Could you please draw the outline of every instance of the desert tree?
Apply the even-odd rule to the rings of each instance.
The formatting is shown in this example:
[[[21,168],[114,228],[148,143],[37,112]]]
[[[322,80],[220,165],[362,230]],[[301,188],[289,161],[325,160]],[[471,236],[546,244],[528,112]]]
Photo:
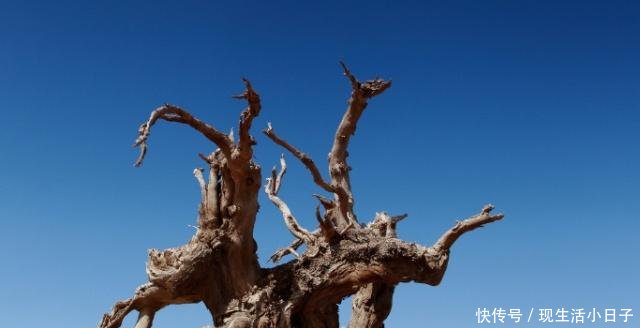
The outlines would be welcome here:
[[[459,221],[430,246],[406,242],[398,238],[395,227],[407,214],[391,215],[381,211],[367,224],[360,223],[354,210],[354,200],[347,161],[349,142],[369,101],[389,88],[392,82],[379,78],[361,82],[341,63],[351,91],[346,110],[337,128],[328,157],[328,179],[324,176],[314,161],[304,152],[277,134],[271,123],[262,132],[304,166],[322,194],[315,194],[319,205],[314,209],[318,225],[314,230],[303,227],[279,193],[284,183],[287,166],[284,155],[280,159],[279,167],[268,172],[264,187],[261,167],[254,161],[253,148],[257,143],[251,133],[252,122],[261,112],[260,97],[248,80],[244,79],[244,92],[234,98],[246,101],[247,107],[241,113],[236,137],[200,120],[178,106],[166,104],[154,110],[146,122],[140,126],[135,144],[141,151],[134,165],[141,166],[148,149],[148,141],[152,127],[160,120],[188,125],[215,144],[216,150],[207,155],[199,154],[207,169],[196,168],[193,172],[201,192],[196,233],[185,245],[160,251],[150,249],[146,270],[149,281],[138,287],[130,298],[116,303],[110,312],[103,316],[98,328],[118,328],[130,312],[137,311],[138,317],[135,328],[150,328],[156,312],[168,305],[203,302],[210,312],[215,327],[338,327],[338,305],[346,296],[353,295],[350,327],[381,327],[391,310],[394,288],[398,283],[414,281],[434,286],[440,283],[446,270],[451,248],[460,235],[503,218],[501,214],[492,215],[493,205],[483,206],[479,213],[467,219]],[[253,232],[259,207],[258,196],[262,189],[282,214],[286,226],[294,240],[273,254],[270,260],[276,263],[286,256],[293,257],[289,262],[269,268],[260,267],[257,257]]]

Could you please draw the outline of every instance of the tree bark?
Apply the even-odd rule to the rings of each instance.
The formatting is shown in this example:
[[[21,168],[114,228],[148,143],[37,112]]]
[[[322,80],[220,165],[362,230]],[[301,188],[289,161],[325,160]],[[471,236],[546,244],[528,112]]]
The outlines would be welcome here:
[[[306,154],[277,135],[270,123],[264,132],[268,138],[288,151],[308,169],[314,182],[322,191],[332,194],[333,198],[317,195],[319,202],[316,212],[319,227],[312,231],[302,226],[279,193],[284,181],[287,165],[283,156],[280,160],[280,170],[273,169],[266,181],[264,190],[271,201],[282,213],[285,224],[295,239],[289,246],[277,251],[271,258],[275,263],[288,255],[294,255],[295,259],[271,268],[262,268],[258,263],[253,231],[259,207],[258,198],[262,178],[260,166],[253,159],[254,138],[250,134],[252,122],[261,112],[260,98],[248,80],[244,80],[245,91],[235,98],[246,100],[247,106],[240,116],[238,142],[232,135],[223,133],[177,106],[166,104],[154,110],[147,121],[141,125],[135,144],[141,150],[135,166],[141,166],[148,150],[147,144],[151,128],[160,120],[188,125],[215,144],[217,149],[209,155],[200,155],[208,168],[193,170],[201,194],[196,233],[185,245],[160,251],[151,249],[147,266],[148,282],[138,287],[131,298],[116,303],[110,313],[104,315],[98,328],[117,328],[131,311],[139,311],[139,317],[135,328],[150,328],[156,312],[168,305],[203,302],[210,312],[215,327],[285,327],[338,328],[338,305],[344,297],[355,294],[352,305],[353,313],[349,327],[382,327],[391,309],[394,288],[398,283],[412,281],[435,286],[439,284],[446,270],[451,247],[462,234],[504,217],[500,214],[492,215],[493,206],[486,205],[479,214],[458,223],[430,247],[405,242],[397,238],[396,226],[406,215],[391,216],[384,212],[379,213],[366,225],[359,223],[356,216],[347,160],[349,142],[370,99],[390,88],[390,81],[378,79],[361,82],[341,63],[352,88],[346,111],[336,131],[328,161],[329,179],[325,179],[313,160]],[[301,254],[296,250],[304,244],[307,250]]]
[[[150,311],[142,310],[139,313],[139,317],[136,324],[134,328],[151,328],[154,315],[154,313]]]
[[[352,305],[352,316],[349,324],[349,328],[377,328],[384,327],[384,321],[391,311],[393,294],[395,289],[395,285],[391,285],[381,282],[373,282],[359,289],[357,293],[353,296]]]

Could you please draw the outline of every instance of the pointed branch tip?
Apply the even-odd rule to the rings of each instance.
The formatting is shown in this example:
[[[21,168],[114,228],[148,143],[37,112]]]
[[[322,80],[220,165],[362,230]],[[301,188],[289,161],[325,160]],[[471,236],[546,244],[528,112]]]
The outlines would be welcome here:
[[[483,206],[481,213],[464,220],[459,221],[450,229],[443,234],[438,241],[434,244],[434,248],[442,250],[448,250],[460,236],[465,233],[484,226],[486,224],[494,222],[502,219],[505,217],[502,213],[494,215],[490,215],[490,213],[495,207],[490,204]]]
[[[394,216],[390,219],[394,222],[398,222],[406,218],[407,216],[408,218],[408,214],[406,213],[400,215]]]
[[[482,210],[482,213],[487,214],[485,213],[490,213],[495,207],[495,206],[491,204],[488,204],[484,206]]]

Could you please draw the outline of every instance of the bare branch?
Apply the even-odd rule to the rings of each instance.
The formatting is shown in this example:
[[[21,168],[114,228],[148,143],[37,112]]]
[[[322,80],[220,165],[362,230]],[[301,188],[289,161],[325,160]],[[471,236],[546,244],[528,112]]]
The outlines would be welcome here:
[[[367,226],[377,232],[380,236],[392,238],[397,238],[396,226],[398,222],[402,220],[408,216],[407,214],[403,214],[395,216],[390,216],[385,212],[379,212],[375,214],[374,220]]]
[[[231,128],[228,134],[228,136],[229,140],[233,143],[235,143],[234,131],[233,128]]]
[[[276,175],[275,168],[272,171],[272,178],[267,178],[267,182],[265,186],[265,191],[268,197],[272,202],[282,213],[287,227],[292,234],[296,237],[303,240],[304,242],[308,244],[312,243],[314,238],[310,232],[299,225],[296,218],[293,215],[287,204],[278,197],[277,194],[281,181],[280,181],[286,169],[286,163],[281,169],[280,175]],[[284,159],[281,157],[281,163],[284,163]]]
[[[353,91],[359,93],[359,96],[367,98],[371,98],[376,96],[380,94],[384,91],[391,86],[391,81],[387,81],[379,78],[376,78],[372,80],[368,80],[362,83],[351,73],[344,62],[340,61],[341,67],[342,65],[344,75],[348,78],[351,83]]]
[[[406,214],[396,215],[398,216],[394,216],[391,218],[392,223],[396,223],[404,219],[409,215],[405,213]]]
[[[407,214],[392,216],[382,212],[366,227],[358,223],[354,211],[354,198],[349,175],[350,168],[347,162],[349,142],[370,99],[390,88],[391,82],[378,78],[361,83],[342,61],[342,69],[352,88],[346,110],[336,130],[329,155],[329,175],[326,179],[310,157],[277,135],[270,123],[264,132],[270,139],[290,152],[304,165],[327,198],[316,194],[319,203],[314,212],[320,226],[312,232],[302,227],[288,206],[279,196],[287,166],[283,155],[280,159],[280,169],[274,167],[264,185],[266,194],[282,214],[286,227],[294,237],[293,242],[270,257],[275,263],[290,254],[299,257],[302,252],[300,246],[306,243],[306,251],[300,260],[266,269],[261,267],[257,257],[257,244],[253,236],[259,206],[258,197],[263,174],[253,155],[255,141],[251,134],[252,123],[261,111],[260,98],[248,80],[244,79],[244,92],[236,97],[248,103],[240,117],[238,130],[225,134],[196,118],[180,107],[166,104],[154,110],[147,121],[141,126],[135,144],[141,151],[135,165],[141,165],[146,153],[151,128],[159,119],[189,125],[218,146],[210,156],[199,155],[208,165],[193,172],[201,193],[196,234],[183,246],[161,250],[150,249],[146,270],[149,282],[139,288],[131,298],[117,303],[103,318],[99,328],[119,328],[125,317],[133,311],[140,312],[135,328],[150,328],[156,312],[168,305],[203,302],[211,314],[216,327],[246,326],[273,327],[288,326],[338,327],[338,305],[346,296],[355,294],[351,327],[380,327],[390,311],[394,285],[411,281],[433,285],[439,284],[447,268],[451,247],[460,236],[487,223],[502,219],[502,214],[490,215],[493,206],[487,206],[477,215],[458,223],[448,231],[431,248],[397,239],[396,226]]]
[[[219,164],[217,162],[215,158],[215,153],[209,158],[205,157],[202,155],[209,164],[210,168],[209,173],[209,181],[205,181],[202,168],[198,168],[194,169],[193,173],[200,187],[201,193],[201,200],[199,210],[198,229],[204,228],[204,229],[217,227],[220,223],[219,206],[218,179]]]
[[[195,168],[193,172],[194,176],[196,179],[199,185],[201,192],[202,202],[203,200],[203,203],[206,198],[206,183],[203,176],[203,169],[201,168]]]
[[[490,215],[490,212],[494,209],[493,205],[489,204],[484,206],[480,213],[465,220],[457,222],[455,226],[443,234],[438,241],[434,244],[433,248],[439,250],[448,250],[461,235],[465,233],[481,227],[485,224],[500,220],[505,216],[502,214]]]
[[[281,258],[289,254],[293,254],[294,256],[299,257],[299,255],[296,251],[296,249],[300,247],[303,243],[302,239],[297,238],[297,239],[292,242],[289,246],[278,250],[270,257],[270,260],[274,263],[275,263],[279,262]]]
[[[332,200],[328,199],[321,195],[317,194],[313,194],[314,197],[316,197],[326,210],[333,208],[335,205]]]
[[[350,195],[346,189],[339,185],[335,184],[329,184],[323,179],[321,174],[314,162],[309,156],[278,136],[274,131],[271,123],[268,123],[268,127],[263,131],[270,139],[290,152],[303,163],[310,172],[315,183],[327,191],[335,194],[339,204],[347,204],[352,203]],[[332,202],[325,198],[319,198],[322,196],[315,196],[318,197],[325,208],[328,209],[336,206]],[[340,206],[340,210],[343,216],[351,218],[353,214],[348,212],[349,207],[345,206]]]
[[[316,218],[319,223],[320,227],[320,230],[324,238],[327,242],[330,242],[334,237],[337,233],[336,228],[329,218],[325,217],[322,216],[320,212],[320,206],[316,206],[316,210],[315,212]]]
[[[362,113],[366,107],[368,99],[380,94],[391,86],[391,81],[387,81],[379,78],[361,83],[352,74],[343,62],[340,62],[344,70],[344,75],[350,80],[352,87],[352,93],[348,103],[347,109],[339,125],[335,135],[334,142],[330,155],[336,162],[342,162],[346,161],[348,144],[351,137],[355,132],[357,123]]]
[[[339,243],[341,247],[333,248],[330,254],[326,254],[310,260],[308,266],[301,266],[294,276],[296,286],[304,286],[312,291],[304,300],[304,307],[309,311],[327,304],[338,303],[346,296],[353,294],[367,284],[378,282],[391,286],[401,282],[407,282],[412,281],[436,286],[440,283],[447,267],[449,252],[437,250],[414,243],[410,243],[394,238],[372,238],[365,242],[361,241],[356,237],[360,234],[371,234],[362,228],[353,232],[355,238],[346,238]],[[309,272],[307,268],[313,268],[312,274],[304,274],[301,272]],[[355,325],[359,327],[372,327],[365,325]]]
[[[212,164],[212,161],[210,157],[205,155],[201,153],[198,153],[198,156],[204,161],[210,165]]]
[[[220,169],[219,164],[216,160],[210,165],[209,180],[206,189],[206,199],[202,199],[206,205],[205,212],[205,216],[213,218],[216,225],[219,225],[220,217],[220,199],[221,195],[220,188],[220,184],[218,181],[220,175],[219,173]]]
[[[293,254],[295,257],[299,257],[299,254],[295,251],[304,244],[304,241],[298,238],[294,239],[288,246],[277,250],[270,258],[273,263],[277,263],[283,257],[289,254]],[[321,229],[317,229],[310,233],[314,236],[318,236],[321,232]]]
[[[186,124],[190,126],[198,131],[207,138],[216,144],[226,156],[230,156],[231,148],[231,142],[227,135],[219,131],[212,126],[194,117],[189,113],[183,109],[174,105],[166,104],[155,109],[151,114],[147,122],[143,123],[140,127],[138,133],[138,137],[134,143],[134,147],[140,147],[140,154],[134,165],[141,166],[147,151],[147,140],[150,134],[151,128],[158,119]]]
[[[110,313],[104,315],[98,328],[116,328],[120,327],[125,317],[133,310],[138,310],[140,314],[135,328],[144,328],[151,327],[151,325],[155,312],[166,305],[165,303],[168,298],[165,290],[151,283],[147,283],[138,287],[133,297],[123,301],[117,302]]]
[[[121,326],[122,322],[127,315],[133,310],[132,305],[133,299],[131,298],[126,300],[117,302],[113,307],[112,312],[104,315],[100,324],[98,328],[117,328]]]
[[[245,85],[245,91],[240,95],[233,97],[237,99],[245,99],[248,103],[247,107],[241,114],[239,126],[239,140],[238,144],[241,156],[246,160],[252,159],[252,147],[256,142],[250,134],[250,130],[252,122],[259,114],[261,109],[261,105],[260,98],[253,88],[249,80],[242,78]]]
[[[352,87],[354,90],[359,88],[360,87],[359,82],[356,77],[352,74],[346,65],[343,61],[341,61],[339,62],[343,69],[343,74],[348,78],[351,83]]]
[[[274,192],[277,194],[279,192],[284,175],[286,172],[287,167],[286,162],[284,159],[284,155],[281,155],[280,161],[281,169],[277,176],[274,177],[275,181],[274,186],[275,184]],[[276,170],[272,170],[273,173]]]
[[[344,75],[349,79],[352,87],[352,92],[348,102],[348,107],[337,129],[329,157],[329,169],[332,181],[332,185],[340,187],[345,190],[348,195],[346,199],[340,199],[340,195],[336,195],[340,204],[341,212],[344,212],[344,220],[347,222],[356,220],[353,214],[353,199],[350,182],[349,173],[349,167],[346,161],[348,154],[348,145],[351,137],[355,132],[357,123],[360,117],[367,105],[369,99],[383,92],[391,86],[391,82],[381,79],[370,80],[363,83],[359,82],[342,61],[340,63],[344,71]]]
[[[334,187],[332,186],[323,179],[321,174],[314,162],[307,154],[301,151],[278,136],[274,131],[271,123],[268,123],[267,129],[263,130],[263,133],[271,139],[272,141],[286,149],[293,155],[301,161],[310,172],[312,175],[314,182],[325,190],[332,193],[336,192]]]
[[[146,308],[144,308],[139,312],[139,316],[137,320],[136,324],[134,328],[151,328],[154,317],[156,312]]]

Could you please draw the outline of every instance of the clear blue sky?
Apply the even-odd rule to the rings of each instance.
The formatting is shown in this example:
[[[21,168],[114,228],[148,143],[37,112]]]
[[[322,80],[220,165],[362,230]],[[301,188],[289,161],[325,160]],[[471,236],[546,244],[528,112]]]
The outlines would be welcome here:
[[[456,220],[473,214],[489,201],[508,216],[505,220],[463,237],[454,247],[447,275],[440,287],[411,284],[399,286],[387,327],[475,327],[477,307],[529,308],[634,308],[633,326],[640,322],[638,239],[640,204],[640,7],[636,1],[373,1],[358,2],[204,1],[1,1],[0,6],[0,96],[2,116],[0,134],[0,328],[92,328],[116,300],[128,297],[136,286],[145,281],[146,249],[179,246],[191,237],[199,192],[191,171],[202,164],[195,154],[212,150],[211,144],[185,127],[160,123],[154,131],[146,163],[140,170],[131,167],[137,153],[131,147],[138,126],[153,108],[165,102],[177,103],[224,130],[234,127],[244,104],[229,97],[241,91],[240,76],[250,77],[263,99],[263,112],[254,126],[258,142],[256,158],[266,169],[277,163],[281,151],[257,132],[271,120],[279,133],[323,163],[337,122],[344,110],[350,89],[336,62],[344,59],[362,80],[379,75],[393,79],[393,88],[370,103],[351,146],[352,177],[360,220],[367,220],[380,210],[411,215],[398,227],[401,238],[429,245]],[[290,172],[281,193],[305,226],[312,229],[315,187],[302,167],[290,159]],[[263,196],[256,232],[261,262],[292,239],[278,214]],[[167,308],[158,314],[154,328],[199,327],[210,321],[202,304]]]

